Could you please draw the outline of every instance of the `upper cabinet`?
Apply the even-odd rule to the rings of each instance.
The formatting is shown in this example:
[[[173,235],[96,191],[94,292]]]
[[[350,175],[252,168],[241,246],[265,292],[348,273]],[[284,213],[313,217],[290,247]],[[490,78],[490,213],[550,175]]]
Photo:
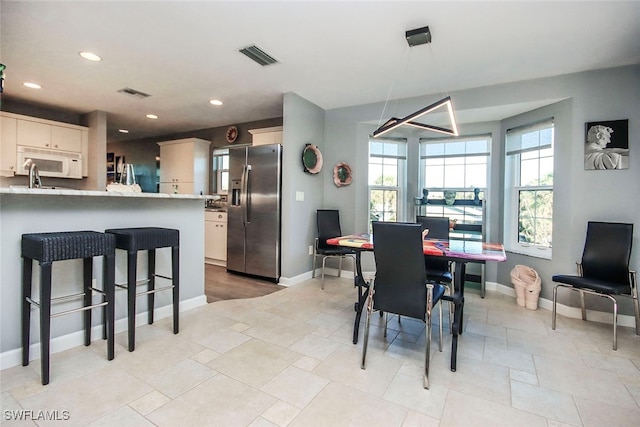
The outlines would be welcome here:
[[[210,141],[193,138],[187,138],[178,140],[159,142],[160,148],[160,192],[178,194],[209,194],[209,149]]]
[[[15,118],[2,115],[0,118],[0,176],[14,176],[16,169],[16,120]]]
[[[82,134],[83,130],[76,127],[63,126],[29,120],[18,120],[17,125],[17,144],[22,145],[40,148],[61,150],[75,152],[82,152]]]
[[[88,153],[88,128],[81,126],[47,120],[5,112],[0,112],[0,176],[14,176],[16,169],[16,146],[26,146],[44,149],[62,150],[82,154],[84,159],[82,175],[87,176],[87,164],[86,157]]]
[[[252,145],[256,146],[257,145],[282,144],[283,140],[283,128],[284,127],[280,126],[265,128],[249,130],[252,135]]]

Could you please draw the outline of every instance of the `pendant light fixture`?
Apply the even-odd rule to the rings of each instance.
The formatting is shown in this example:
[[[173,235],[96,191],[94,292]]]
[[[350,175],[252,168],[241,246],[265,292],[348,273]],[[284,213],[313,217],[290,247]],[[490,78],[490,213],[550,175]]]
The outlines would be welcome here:
[[[440,100],[402,118],[393,117],[388,120],[381,126],[372,133],[373,138],[379,137],[386,133],[403,125],[406,125],[422,129],[441,133],[454,136],[459,135],[452,104],[451,97],[448,96]],[[450,129],[438,126],[421,123],[414,121],[415,119],[442,108],[446,108],[450,122]],[[406,40],[410,47],[426,44],[431,42],[431,33],[428,26],[412,30],[405,32]]]

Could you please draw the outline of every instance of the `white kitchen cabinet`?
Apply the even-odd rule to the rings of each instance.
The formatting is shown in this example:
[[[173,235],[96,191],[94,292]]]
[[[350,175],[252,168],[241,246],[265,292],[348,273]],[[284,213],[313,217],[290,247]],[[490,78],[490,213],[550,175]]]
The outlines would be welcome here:
[[[65,126],[55,125],[43,120],[29,120],[17,119],[17,145],[21,145],[47,149],[54,149],[82,153],[82,128],[73,125]]]
[[[227,246],[227,212],[205,211],[205,262],[216,265],[226,266]]]
[[[8,117],[4,116],[0,116],[0,176],[14,176],[16,169],[16,131],[17,119],[10,117]]]
[[[265,128],[249,130],[252,135],[252,145],[256,146],[257,145],[282,144],[283,140],[283,128],[284,127],[280,126]]]
[[[160,193],[186,194],[209,194],[209,141],[193,138],[187,138],[178,140],[159,142],[160,148]]]
[[[82,131],[81,152],[83,160],[82,167],[82,177],[89,177],[89,160],[88,153],[89,149],[88,136],[88,129]]]
[[[174,181],[176,182],[164,183],[160,183],[159,190],[160,193],[175,194],[199,194],[199,190],[198,192],[195,191],[194,182],[186,182]]]
[[[16,165],[16,147],[20,145],[45,149],[54,149],[83,154],[83,176],[87,176],[87,163],[86,159],[88,143],[88,128],[80,126],[31,117],[7,112],[0,112],[0,176],[13,176],[20,165]]]
[[[82,152],[82,133],[80,130],[67,127],[57,126],[51,126],[51,148],[76,152]]]

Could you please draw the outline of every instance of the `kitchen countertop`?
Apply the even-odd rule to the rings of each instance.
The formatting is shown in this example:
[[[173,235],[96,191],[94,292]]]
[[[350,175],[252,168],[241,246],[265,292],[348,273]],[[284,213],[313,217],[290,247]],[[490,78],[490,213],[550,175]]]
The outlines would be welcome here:
[[[29,195],[48,195],[71,196],[109,197],[122,197],[145,198],[168,199],[200,199],[204,200],[210,198],[211,196],[191,194],[146,193],[144,192],[139,193],[129,192],[113,192],[89,190],[63,189],[47,189],[20,187],[0,187],[0,194]]]

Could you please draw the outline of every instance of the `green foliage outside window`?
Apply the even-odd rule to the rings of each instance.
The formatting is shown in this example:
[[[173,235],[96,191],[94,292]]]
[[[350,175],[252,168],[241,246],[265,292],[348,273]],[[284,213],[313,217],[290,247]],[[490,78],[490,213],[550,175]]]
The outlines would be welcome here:
[[[553,207],[553,190],[549,189],[536,189],[526,190],[522,189],[519,191],[518,232],[518,242],[527,243],[549,247],[552,247],[552,229]],[[553,181],[553,174],[548,174],[540,180],[540,185],[552,185]]]

